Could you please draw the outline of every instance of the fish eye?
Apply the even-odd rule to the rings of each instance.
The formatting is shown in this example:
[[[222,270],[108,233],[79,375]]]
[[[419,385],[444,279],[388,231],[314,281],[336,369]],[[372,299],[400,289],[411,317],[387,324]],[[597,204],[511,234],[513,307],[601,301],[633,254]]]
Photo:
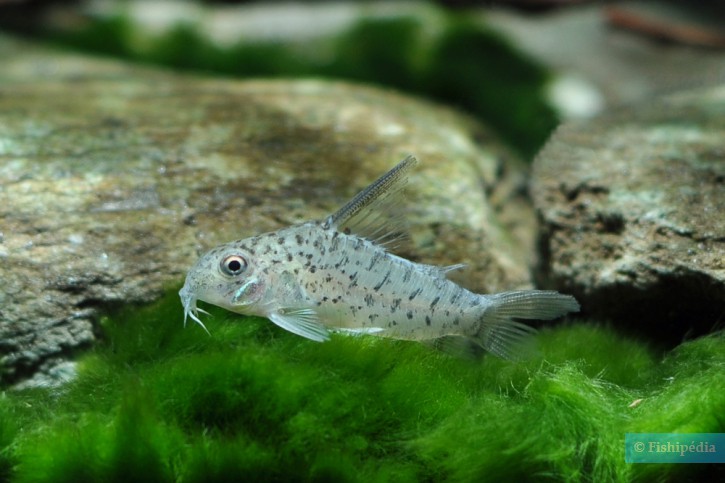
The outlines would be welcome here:
[[[235,276],[245,271],[248,265],[246,259],[239,255],[231,255],[224,258],[221,262],[220,267],[223,273],[230,276]]]

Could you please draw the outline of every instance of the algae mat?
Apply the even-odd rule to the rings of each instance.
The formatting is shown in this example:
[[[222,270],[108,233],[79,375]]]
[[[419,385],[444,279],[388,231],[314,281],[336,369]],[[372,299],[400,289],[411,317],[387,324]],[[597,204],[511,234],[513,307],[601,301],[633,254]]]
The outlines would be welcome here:
[[[178,324],[180,307],[174,291],[154,306],[132,310],[104,322],[106,340],[80,361],[77,380],[51,394],[39,389],[6,393],[0,400],[0,463],[2,478],[12,481],[237,481],[241,479],[276,481],[407,481],[560,480],[626,481],[637,479],[667,479],[722,472],[722,465],[629,465],[624,462],[625,432],[722,432],[725,428],[725,338],[721,333],[684,343],[669,354],[619,335],[604,326],[572,325],[543,330],[537,357],[515,365],[489,356],[475,362],[455,359],[412,342],[337,335],[328,343],[318,344],[284,332],[263,319],[241,317],[211,308],[210,337],[195,325],[182,329]]]

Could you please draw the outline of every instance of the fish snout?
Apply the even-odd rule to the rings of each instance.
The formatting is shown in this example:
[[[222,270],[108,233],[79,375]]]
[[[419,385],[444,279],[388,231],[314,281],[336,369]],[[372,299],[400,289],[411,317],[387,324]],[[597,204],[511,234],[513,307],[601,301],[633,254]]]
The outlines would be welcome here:
[[[196,296],[195,295],[195,291],[190,285],[187,278],[183,287],[178,291],[183,306],[186,312],[192,305],[195,305]]]
[[[179,292],[180,297],[184,311],[184,327],[186,326],[187,318],[190,318],[199,325],[208,333],[208,331],[198,315],[199,312],[207,314],[209,313],[199,308],[196,306],[197,300],[197,290],[193,283],[190,283],[188,276],[184,285]]]

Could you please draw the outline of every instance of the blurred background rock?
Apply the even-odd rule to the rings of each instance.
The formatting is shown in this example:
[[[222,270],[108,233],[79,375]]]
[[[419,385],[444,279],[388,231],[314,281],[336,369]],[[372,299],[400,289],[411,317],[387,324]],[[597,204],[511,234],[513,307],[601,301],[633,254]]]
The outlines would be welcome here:
[[[675,1],[606,3],[562,0],[482,2],[468,1],[414,2],[305,2],[123,1],[101,0],[77,1],[21,1],[0,1],[0,28],[75,49],[176,68],[237,77],[317,77],[350,79],[392,87],[462,107],[492,125],[511,146],[530,159],[560,120],[593,116],[608,106],[634,103],[663,93],[722,80],[724,74],[725,16],[720,1]]]

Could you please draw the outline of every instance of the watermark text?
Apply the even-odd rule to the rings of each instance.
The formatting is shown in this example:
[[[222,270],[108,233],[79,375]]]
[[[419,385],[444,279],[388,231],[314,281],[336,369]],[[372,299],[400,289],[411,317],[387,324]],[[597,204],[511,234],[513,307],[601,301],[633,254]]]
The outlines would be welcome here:
[[[725,463],[725,433],[692,433],[688,434],[670,433],[625,433],[625,462],[630,463]]]

